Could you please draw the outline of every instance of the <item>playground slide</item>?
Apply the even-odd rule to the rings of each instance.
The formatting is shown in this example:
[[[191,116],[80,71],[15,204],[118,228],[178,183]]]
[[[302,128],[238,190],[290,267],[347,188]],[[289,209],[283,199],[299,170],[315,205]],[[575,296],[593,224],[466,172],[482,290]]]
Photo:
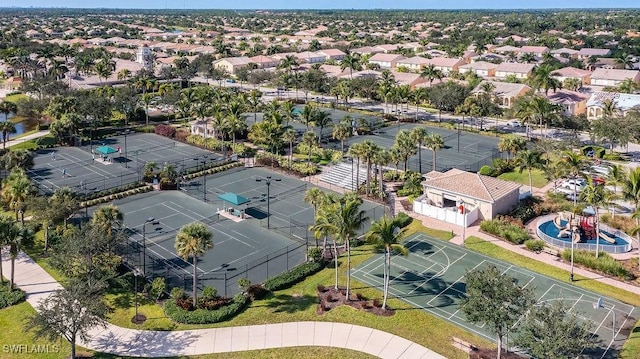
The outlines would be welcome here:
[[[579,233],[577,232],[576,231],[573,235],[573,242],[576,243],[580,242],[581,241],[581,237]]]
[[[563,229],[563,226],[561,224],[561,219],[559,215],[553,219],[553,221],[554,225],[559,229]]]
[[[612,238],[603,232],[600,232],[600,237],[604,240],[610,243],[615,244],[615,239]]]
[[[557,236],[558,238],[569,237],[570,235],[570,230],[566,229],[561,229],[563,230],[560,230]]]

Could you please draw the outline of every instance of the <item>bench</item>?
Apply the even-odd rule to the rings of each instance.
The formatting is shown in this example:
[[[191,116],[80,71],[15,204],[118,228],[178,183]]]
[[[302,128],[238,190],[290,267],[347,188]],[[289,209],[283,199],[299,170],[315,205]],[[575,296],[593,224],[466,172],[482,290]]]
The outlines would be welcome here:
[[[473,351],[477,351],[478,349],[475,345],[469,342],[468,342],[456,337],[452,337],[453,346],[466,352],[469,353]]]

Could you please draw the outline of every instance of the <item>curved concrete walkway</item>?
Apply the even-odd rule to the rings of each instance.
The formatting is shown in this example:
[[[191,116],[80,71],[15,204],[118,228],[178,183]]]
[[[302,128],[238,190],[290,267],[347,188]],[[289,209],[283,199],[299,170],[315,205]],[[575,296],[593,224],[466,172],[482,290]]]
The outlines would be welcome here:
[[[381,358],[432,359],[444,359],[445,357],[406,339],[379,330],[350,324],[327,322],[293,322],[287,323],[179,331],[152,331],[123,328],[107,323],[105,328],[94,328],[90,333],[90,341],[77,343],[88,349],[117,355],[147,357],[160,357],[230,352],[300,346],[320,346],[350,349],[367,353]],[[37,310],[39,301],[61,287],[59,283],[29,257],[21,252],[15,264],[15,283],[27,293],[27,301]],[[9,275],[10,263],[4,255],[2,263],[4,276]]]

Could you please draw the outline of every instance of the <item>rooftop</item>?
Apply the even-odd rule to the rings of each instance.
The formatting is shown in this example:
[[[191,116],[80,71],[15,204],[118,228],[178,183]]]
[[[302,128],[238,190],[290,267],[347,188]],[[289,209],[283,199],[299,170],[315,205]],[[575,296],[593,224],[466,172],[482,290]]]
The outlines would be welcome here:
[[[452,169],[444,173],[434,172],[428,172],[426,180],[422,182],[423,186],[437,189],[487,202],[494,203],[514,191],[520,190],[520,184],[474,173],[464,171],[457,169]]]

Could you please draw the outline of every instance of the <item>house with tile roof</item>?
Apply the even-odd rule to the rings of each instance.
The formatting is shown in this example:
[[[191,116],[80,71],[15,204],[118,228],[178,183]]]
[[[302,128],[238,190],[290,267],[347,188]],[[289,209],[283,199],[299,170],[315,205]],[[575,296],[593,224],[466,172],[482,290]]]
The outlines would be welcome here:
[[[549,47],[543,46],[522,46],[519,51],[520,54],[531,53],[540,56],[550,51]]]
[[[640,72],[636,70],[629,70],[611,69],[597,68],[591,75],[591,85],[606,86],[617,86],[626,80],[629,79],[636,83],[640,83]]]
[[[501,63],[495,70],[495,76],[498,78],[505,78],[512,75],[519,79],[525,79],[529,77],[535,67],[535,64],[521,63]]]
[[[566,90],[558,90],[553,92],[549,92],[547,96],[550,102],[561,106],[563,110],[563,114],[567,116],[571,116],[580,115],[586,113],[586,105],[588,100],[590,96],[586,94],[578,92]]]
[[[585,70],[577,68],[571,67],[565,67],[551,72],[550,76],[555,78],[562,83],[567,79],[572,78],[579,79],[583,85],[587,85],[591,83],[591,77],[592,71]]]
[[[568,48],[562,48],[560,49],[555,49],[551,51],[551,53],[554,57],[559,58],[563,57],[570,58],[576,58],[579,51],[577,50],[572,49]]]
[[[518,205],[520,194],[520,184],[492,177],[464,171],[457,169],[452,169],[443,173],[435,171],[427,173],[426,178],[422,183],[424,194],[415,200],[413,206],[414,212],[462,226],[468,226],[477,220],[493,219],[500,214],[506,213]]]
[[[252,62],[250,58],[245,56],[239,57],[233,57],[223,58],[213,62],[213,66],[219,68],[225,69],[228,73],[233,74],[239,69],[246,66]]]
[[[324,55],[327,59],[331,59],[339,61],[343,59],[346,55],[347,54],[338,49],[326,49],[318,51],[318,53]]]
[[[497,99],[497,103],[500,107],[507,108],[511,108],[517,98],[524,95],[532,89],[525,84],[490,81],[483,81],[473,89],[471,93],[473,95],[477,95],[485,92],[483,88],[484,83],[490,83],[493,87],[493,96]]]
[[[484,78],[491,77],[495,77],[495,71],[498,65],[490,62],[482,61],[478,61],[460,66],[458,71],[462,74],[469,72],[472,72],[479,76]]]
[[[378,64],[381,68],[385,69],[394,68],[397,66],[397,62],[406,58],[401,55],[396,54],[392,54],[376,53],[369,59],[369,63],[374,64]]]
[[[588,59],[588,58],[593,56],[598,57],[606,57],[611,55],[611,50],[609,49],[591,48],[583,48],[579,50],[577,54],[577,58],[583,60]]]
[[[396,64],[397,67],[401,67],[399,66],[405,67],[413,71],[419,71],[425,66],[428,64],[428,59],[424,57],[419,56],[415,56],[413,57],[407,58],[397,61]]]
[[[425,66],[433,65],[435,69],[440,70],[445,76],[454,71],[458,71],[459,67],[465,64],[465,63],[462,59],[456,58],[437,57],[429,59]]]
[[[607,106],[608,102],[612,102],[617,110],[624,116],[628,112],[632,110],[640,110],[640,95],[611,92],[607,92],[595,91],[591,96],[587,102],[587,119],[591,120],[601,118],[603,115],[603,109]]]

